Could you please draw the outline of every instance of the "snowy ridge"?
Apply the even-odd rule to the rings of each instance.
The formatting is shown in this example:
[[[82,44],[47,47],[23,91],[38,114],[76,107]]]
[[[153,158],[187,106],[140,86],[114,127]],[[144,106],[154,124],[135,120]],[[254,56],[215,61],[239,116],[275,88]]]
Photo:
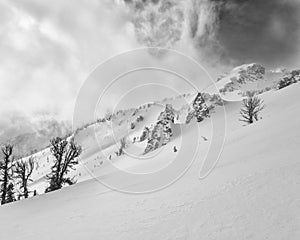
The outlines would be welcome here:
[[[250,91],[251,92],[256,94],[260,94],[277,88],[277,85],[280,79],[290,71],[280,68],[273,70],[266,70],[262,65],[255,63],[246,64],[236,67],[228,73],[224,74],[219,77],[214,85],[212,85],[205,89],[205,92],[212,94],[216,94],[216,88],[222,99],[226,101],[240,101],[246,97]]]
[[[262,114],[262,120],[245,127],[237,120],[241,102],[226,102],[226,108],[228,124],[226,129],[227,135],[225,146],[220,160],[214,171],[204,180],[197,180],[198,172],[203,160],[203,153],[209,149],[212,134],[209,121],[201,122],[201,133],[208,141],[200,141],[199,154],[190,169],[182,178],[166,189],[149,194],[140,195],[124,194],[107,188],[93,179],[85,181],[59,191],[6,205],[0,208],[0,225],[5,225],[6,231],[0,231],[0,239],[21,239],[25,240],[38,239],[142,239],[199,239],[199,235],[205,239],[261,239],[265,238],[276,239],[297,239],[300,233],[298,225],[299,200],[300,168],[299,161],[300,127],[298,120],[300,115],[298,98],[300,89],[299,83],[275,92],[267,92],[260,95],[267,107]],[[180,138],[175,137],[153,161],[132,163],[126,155],[121,156],[119,162],[119,167],[135,172],[158,170],[156,166],[165,166],[173,157],[172,147],[176,145],[180,149]],[[145,117],[145,125],[151,122],[149,117],[162,111],[160,107],[154,105],[148,109],[143,109],[138,113]],[[85,162],[100,164],[101,159],[93,161],[97,155],[93,154],[91,149],[85,156]],[[103,175],[107,178],[115,178],[114,172],[105,172],[105,167],[94,171],[95,175]],[[194,129],[194,123],[183,128],[183,134]],[[82,131],[82,137],[89,134],[87,128]],[[133,144],[127,149],[135,151]],[[215,109],[215,117],[218,117],[218,109]],[[131,131],[132,136],[138,135]],[[134,184],[144,184],[142,181]]]
[[[125,138],[126,144],[126,148],[129,153],[136,155],[142,155],[147,146],[147,141],[139,141],[145,127],[153,129],[158,117],[167,105],[171,105],[175,115],[173,129],[176,125],[185,124],[187,117],[197,93],[188,93],[172,98],[166,98],[161,101],[145,104],[135,109],[131,109],[119,111],[112,115],[108,120],[102,119],[86,125],[76,131],[72,136],[83,148],[83,152],[80,158],[80,164],[75,171],[70,173],[70,177],[76,177],[78,183],[102,174],[110,163],[119,164],[126,168],[126,163],[130,166],[134,165],[134,160],[127,161],[125,156],[117,156],[116,153],[119,149],[121,140]],[[211,89],[205,89],[203,96],[209,109],[214,109],[211,114],[218,115],[218,111],[224,104],[228,106],[231,100],[239,102],[243,97],[240,86],[259,81],[263,81],[264,68],[259,65],[253,63],[243,65],[235,68],[228,74],[215,83],[220,90],[221,94],[209,93]],[[23,159],[26,160],[31,157],[36,161],[36,168],[32,176],[33,182],[28,186],[32,193],[35,189],[39,194],[43,194],[48,183],[46,177],[50,172],[53,160],[49,147]],[[95,133],[97,140],[96,142],[93,137]],[[139,118],[143,119],[140,121],[136,120]],[[233,81],[238,84],[234,85]]]
[[[139,139],[142,134],[145,127],[153,128],[159,115],[168,103],[173,106],[175,117],[174,124],[185,124],[187,117],[197,93],[187,93],[176,97],[166,98],[160,101],[152,102],[141,106],[135,109],[122,110],[115,113],[109,120],[101,119],[77,129],[71,136],[83,147],[83,152],[80,158],[80,164],[74,172],[70,173],[71,177],[76,176],[78,182],[82,182],[100,174],[109,162],[115,162],[118,164],[123,161],[124,156],[116,156],[116,153],[119,149],[121,140],[126,139],[126,148],[136,154],[143,154],[146,147],[146,142],[140,142]],[[274,89],[274,84],[280,80],[279,76],[286,75],[287,70],[283,71],[265,71],[263,67],[255,63],[251,63],[236,67],[229,73],[221,77],[215,84],[220,91],[220,95],[214,91],[212,87],[205,89],[203,95],[206,103],[210,109],[221,107],[232,101],[240,101],[245,97],[246,90],[260,88],[254,92],[261,94],[265,91],[267,85],[270,89]],[[46,176],[49,172],[53,163],[53,159],[49,148],[47,148],[23,159],[27,160],[30,156],[37,162],[35,170],[33,174],[33,181],[29,186],[31,191],[37,190],[39,194],[43,193],[47,185]],[[94,133],[97,137],[96,143],[93,138]],[[213,110],[212,114],[218,114],[218,111]],[[140,116],[143,121],[136,121]]]

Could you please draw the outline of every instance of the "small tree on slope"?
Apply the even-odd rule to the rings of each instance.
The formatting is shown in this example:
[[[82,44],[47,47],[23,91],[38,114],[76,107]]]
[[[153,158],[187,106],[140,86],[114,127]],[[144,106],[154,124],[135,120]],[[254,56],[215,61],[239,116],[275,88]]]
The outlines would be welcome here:
[[[20,181],[18,181],[20,184],[20,188],[24,190],[23,191],[22,196],[24,196],[24,198],[28,198],[29,194],[28,187],[28,182],[31,181],[30,177],[33,171],[34,167],[34,163],[33,158],[29,158],[29,160],[27,161],[20,161],[16,163],[15,170],[16,178]]]
[[[65,184],[71,185],[75,183],[73,178],[66,177],[70,169],[75,170],[74,166],[78,164],[77,158],[81,153],[81,147],[74,143],[73,139],[69,142],[65,139],[57,137],[50,141],[51,145],[50,151],[54,157],[54,164],[51,169],[52,171],[47,177],[49,180],[49,186],[46,190],[46,192],[54,191],[63,188],[61,187]]]
[[[257,97],[249,96],[248,98],[243,100],[243,106],[241,110],[240,109],[240,114],[242,118],[238,120],[245,122],[249,124],[251,124],[255,121],[254,120],[258,121],[258,113],[264,109],[265,107],[263,100]]]
[[[1,148],[4,158],[2,162],[0,162],[0,172],[1,192],[1,204],[3,204],[7,203],[7,195],[9,183],[12,178],[12,171],[13,163],[12,165],[13,159],[12,154],[13,150],[13,146],[9,144],[5,145]]]

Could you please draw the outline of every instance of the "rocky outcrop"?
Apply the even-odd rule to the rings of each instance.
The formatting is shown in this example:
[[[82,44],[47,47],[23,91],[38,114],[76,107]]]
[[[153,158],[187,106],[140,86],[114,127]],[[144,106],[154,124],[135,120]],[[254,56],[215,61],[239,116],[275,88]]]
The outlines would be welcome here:
[[[286,73],[286,75],[281,79],[280,80],[278,84],[277,88],[280,89],[284,88],[290,85],[300,81],[300,70],[293,70],[293,71]]]
[[[171,124],[174,123],[175,115],[175,111],[172,106],[173,105],[167,104],[165,110],[161,112],[156,123],[153,128],[148,139],[148,142],[146,148],[144,152],[145,154],[150,152],[160,147],[161,146],[166,145],[170,140],[172,136],[172,131]]]
[[[203,93],[198,93],[192,104],[192,105],[189,110],[186,120],[187,125],[194,117],[197,119],[197,122],[200,122],[204,120],[204,118],[208,117],[209,115],[209,109],[205,102],[204,95]]]
[[[143,131],[141,136],[140,137],[140,142],[142,142],[149,138],[150,136],[150,131],[149,127],[146,126]]]
[[[219,91],[220,91],[220,93],[232,92],[239,89],[244,85],[251,82],[255,82],[264,79],[265,72],[265,68],[262,66],[258,64],[252,63],[254,64],[244,65],[234,69],[231,73],[224,77],[220,79],[220,81],[225,78],[230,78],[230,81],[223,86]]]

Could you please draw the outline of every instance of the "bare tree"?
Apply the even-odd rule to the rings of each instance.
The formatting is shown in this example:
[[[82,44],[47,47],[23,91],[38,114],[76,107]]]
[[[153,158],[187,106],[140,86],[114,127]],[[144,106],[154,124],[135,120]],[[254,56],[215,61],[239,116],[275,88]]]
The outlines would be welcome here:
[[[255,121],[254,120],[258,121],[258,113],[264,109],[265,107],[263,100],[262,100],[256,96],[249,96],[248,98],[243,100],[243,106],[241,110],[240,109],[240,114],[242,118],[238,120],[245,122],[249,124],[251,124]]]
[[[27,161],[23,161],[23,160],[17,162],[15,166],[15,173],[18,180],[19,178],[20,188],[24,190],[23,191],[22,196],[24,196],[24,198],[28,198],[29,194],[28,187],[28,182],[31,181],[30,177],[34,169],[34,161],[32,157]]]
[[[78,164],[77,158],[81,153],[81,146],[75,144],[72,138],[69,142],[68,140],[57,137],[50,141],[51,145],[50,151],[54,157],[54,164],[51,169],[52,169],[51,173],[47,177],[50,182],[50,186],[45,191],[48,192],[60,189],[65,184],[71,185],[75,183],[74,178],[65,177],[71,169],[75,170],[74,166]]]
[[[8,188],[10,183],[10,181],[12,178],[13,156],[12,158],[13,148],[13,146],[9,144],[7,144],[3,146],[1,150],[4,157],[3,162],[0,162],[0,182],[2,183],[1,186],[1,204],[4,204],[8,202],[7,199]]]

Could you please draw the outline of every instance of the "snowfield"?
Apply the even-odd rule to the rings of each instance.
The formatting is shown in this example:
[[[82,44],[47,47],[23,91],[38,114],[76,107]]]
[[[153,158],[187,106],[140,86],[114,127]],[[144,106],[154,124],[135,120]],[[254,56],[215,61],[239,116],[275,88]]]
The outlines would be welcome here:
[[[116,146],[109,144],[109,137],[105,143],[104,157],[100,155],[89,141],[89,130],[82,132],[80,136],[84,149],[90,148],[83,153],[84,157],[77,171],[80,175],[78,184],[50,193],[9,204],[0,207],[0,240],[52,240],[67,239],[78,240],[87,239],[91,240],[128,239],[133,240],[174,239],[259,239],[300,239],[300,120],[300,84],[298,83],[278,91],[270,91],[259,96],[265,101],[266,107],[261,114],[262,119],[252,125],[244,126],[242,122],[238,121],[241,102],[225,102],[227,117],[226,140],[222,154],[216,167],[209,176],[203,179],[198,178],[200,168],[204,160],[204,155],[208,151],[212,134],[210,121],[200,122],[200,132],[207,140],[200,140],[199,151],[195,161],[186,173],[177,181],[165,189],[147,194],[127,194],[111,190],[92,177],[85,167],[91,168],[95,177],[116,178],[116,173],[107,171],[107,158]],[[120,168],[135,172],[145,172],[159,169],[169,163],[174,156],[173,148],[174,144],[180,149],[180,136],[175,136],[152,161],[131,161],[126,155],[111,160]],[[38,163],[41,167],[31,186],[32,190],[39,187],[41,194],[44,184],[44,177],[50,164],[47,160],[47,150],[36,155],[45,162]],[[144,124],[151,123],[163,108],[154,107],[139,113],[145,116]],[[128,151],[141,155],[146,143],[139,143],[135,145],[130,145]],[[138,126],[132,131],[126,132],[128,137],[137,136],[143,128]],[[195,123],[181,129],[183,135],[196,128]],[[116,136],[122,137],[125,133],[120,130]],[[134,185],[142,185],[146,183],[137,181]],[[218,117],[218,107],[214,116]]]

